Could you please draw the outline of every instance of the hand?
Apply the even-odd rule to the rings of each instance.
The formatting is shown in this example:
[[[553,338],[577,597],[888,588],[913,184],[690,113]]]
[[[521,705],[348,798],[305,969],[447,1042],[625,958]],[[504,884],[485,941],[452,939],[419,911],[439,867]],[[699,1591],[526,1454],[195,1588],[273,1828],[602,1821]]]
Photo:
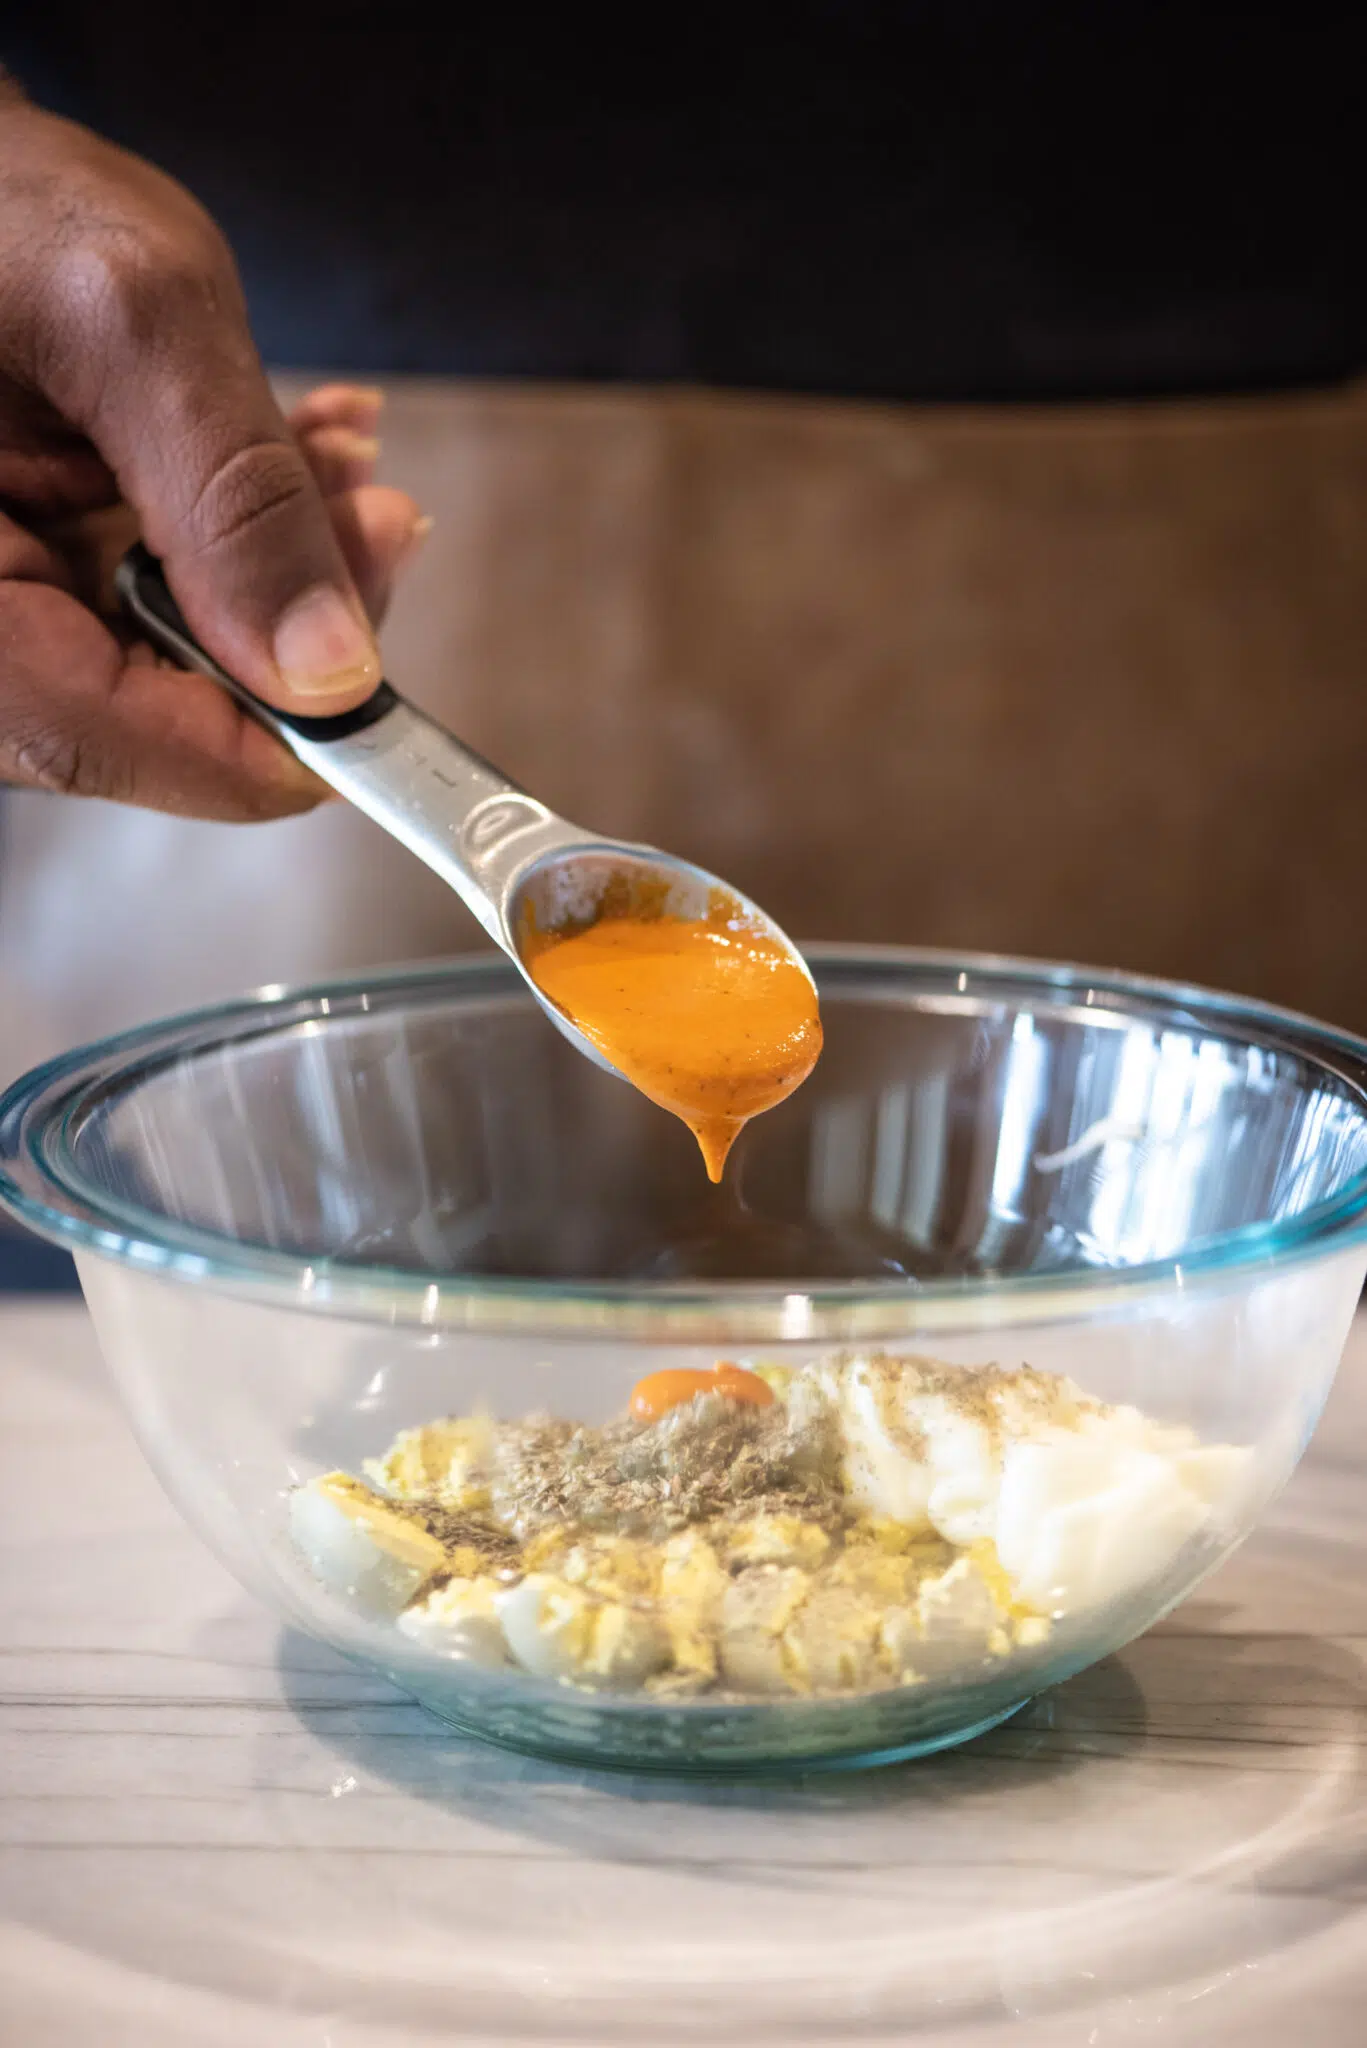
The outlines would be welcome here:
[[[253,344],[231,254],[215,226],[184,190],[146,164],[27,104],[0,79],[0,778],[209,818],[255,820],[307,809],[327,791],[211,681],[167,665],[119,624],[112,598],[113,563],[139,531],[158,556],[193,633],[221,664],[270,703],[323,716],[363,702],[382,673],[373,635],[396,571],[422,532],[417,506],[405,494],[373,485],[379,394],[338,384],[313,392],[287,423],[272,397]]]

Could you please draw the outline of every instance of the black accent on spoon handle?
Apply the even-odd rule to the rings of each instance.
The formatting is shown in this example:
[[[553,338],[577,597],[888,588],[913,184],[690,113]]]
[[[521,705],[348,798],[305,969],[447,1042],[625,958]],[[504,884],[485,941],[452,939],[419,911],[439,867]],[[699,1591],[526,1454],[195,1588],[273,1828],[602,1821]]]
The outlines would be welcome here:
[[[160,563],[140,541],[129,550],[116,570],[115,585],[124,609],[159,650],[216,681],[265,727],[289,744],[293,738],[324,744],[349,737],[372,726],[389,713],[399,701],[396,692],[383,680],[371,697],[354,709],[329,717],[314,717],[288,712],[264,702],[220,666],[194,638],[168,586]]]

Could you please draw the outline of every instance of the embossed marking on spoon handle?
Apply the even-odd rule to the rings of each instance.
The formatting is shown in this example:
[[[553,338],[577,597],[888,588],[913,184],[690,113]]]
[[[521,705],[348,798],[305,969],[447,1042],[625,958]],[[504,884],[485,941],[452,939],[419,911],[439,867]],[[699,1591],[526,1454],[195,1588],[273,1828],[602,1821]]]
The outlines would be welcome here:
[[[322,779],[412,851],[454,888],[496,944],[515,951],[505,914],[511,879],[540,854],[592,838],[558,817],[383,682],[371,698],[352,711],[326,718],[295,715],[266,704],[227,672],[196,642],[174,599],[157,560],[140,543],[126,554],[115,575],[121,602],[150,640],[177,661],[212,678]]]

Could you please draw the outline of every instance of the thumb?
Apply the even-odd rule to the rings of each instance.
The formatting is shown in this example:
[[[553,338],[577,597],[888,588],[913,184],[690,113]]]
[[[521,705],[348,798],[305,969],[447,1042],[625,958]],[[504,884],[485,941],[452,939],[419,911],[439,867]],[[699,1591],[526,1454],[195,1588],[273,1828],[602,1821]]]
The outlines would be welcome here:
[[[51,352],[47,394],[82,425],[113,471],[197,638],[232,675],[278,707],[320,716],[350,708],[371,694],[382,676],[378,649],[317,485],[271,394],[252,336],[232,256],[218,230],[187,193],[150,167],[83,136],[96,153],[100,204],[88,213],[74,262],[59,259],[46,269],[48,331],[67,344]]]
[[[193,632],[229,673],[278,707],[319,715],[345,710],[369,697],[381,679],[381,656],[313,472],[280,416],[244,324],[231,366],[223,365],[225,335],[187,334],[175,364],[165,361],[143,387],[157,397],[155,430],[143,434],[114,467]]]

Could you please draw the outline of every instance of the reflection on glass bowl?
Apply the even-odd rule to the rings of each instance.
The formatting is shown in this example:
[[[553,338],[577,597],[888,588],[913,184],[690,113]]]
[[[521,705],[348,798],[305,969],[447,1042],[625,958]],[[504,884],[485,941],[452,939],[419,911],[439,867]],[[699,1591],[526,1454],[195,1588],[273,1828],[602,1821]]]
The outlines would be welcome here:
[[[27,1223],[74,1249],[99,1334],[148,1457],[187,1516],[247,1586],[465,1729],[546,1754],[683,1770],[875,1760],[959,1742],[1148,1626],[1239,1540],[1294,1466],[1327,1391],[1367,1269],[1367,1046],[1258,1004],[1078,970],[862,949],[815,952],[828,1049],[807,1086],[743,1136],[724,1188],[707,1188],[686,1131],[564,1045],[502,962],[477,959],[228,1006],[69,1056],[25,1078],[0,1105],[4,1198]],[[642,1379],[684,1392],[668,1404],[628,1405]]]

